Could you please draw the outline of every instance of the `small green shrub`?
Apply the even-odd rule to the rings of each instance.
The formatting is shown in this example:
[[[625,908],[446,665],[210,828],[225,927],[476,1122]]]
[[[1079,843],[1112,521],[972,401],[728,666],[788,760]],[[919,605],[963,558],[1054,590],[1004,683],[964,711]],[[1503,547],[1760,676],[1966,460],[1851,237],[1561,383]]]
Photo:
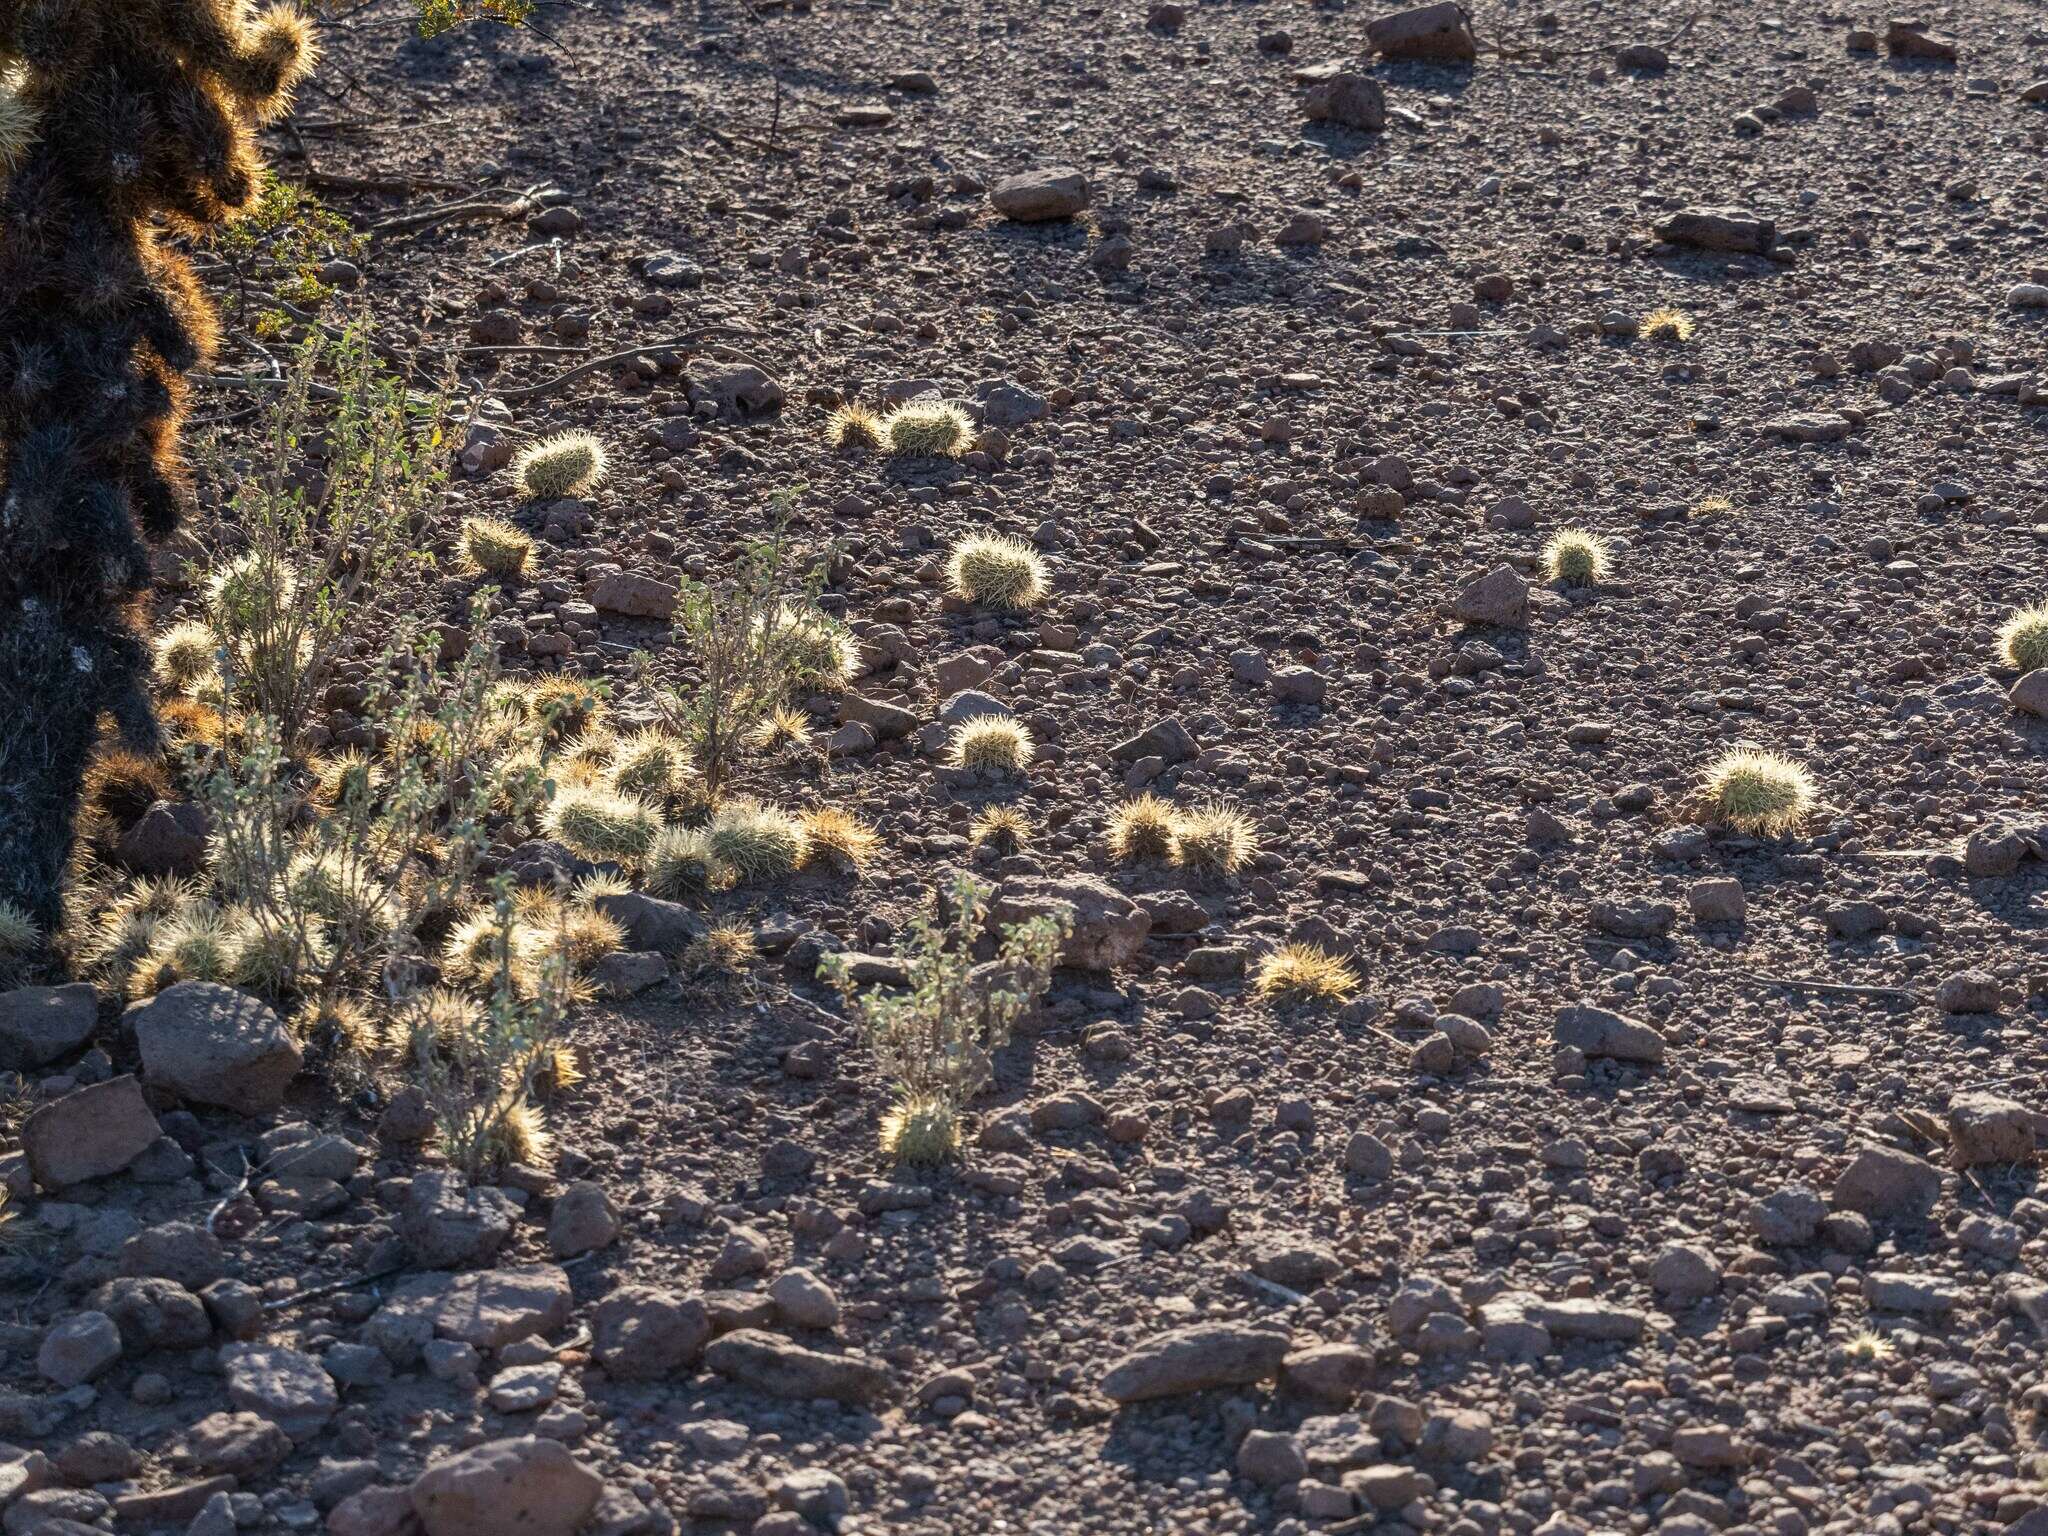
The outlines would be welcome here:
[[[819,976],[837,989],[860,1020],[879,1068],[891,1079],[898,1100],[883,1127],[883,1153],[897,1162],[930,1162],[950,1156],[959,1145],[958,1114],[992,1076],[992,1053],[1007,1043],[1016,1022],[1046,988],[1070,925],[1049,915],[1012,926],[1003,934],[995,962],[978,967],[973,948],[988,925],[991,891],[964,874],[957,877],[950,891],[951,918],[943,924],[932,910],[919,914],[895,952],[910,972],[907,991],[860,991],[842,954],[825,956]]]

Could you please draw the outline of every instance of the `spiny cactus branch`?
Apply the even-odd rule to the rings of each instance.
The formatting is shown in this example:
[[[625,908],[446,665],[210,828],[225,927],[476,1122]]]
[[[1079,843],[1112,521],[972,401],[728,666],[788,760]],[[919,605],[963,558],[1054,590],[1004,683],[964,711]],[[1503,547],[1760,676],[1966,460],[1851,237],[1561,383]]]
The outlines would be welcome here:
[[[142,609],[151,573],[147,544],[173,532],[192,498],[179,444],[191,370],[211,362],[218,342],[218,322],[186,259],[158,233],[198,234],[235,216],[259,191],[254,126],[281,113],[315,57],[309,24],[287,3],[253,14],[245,0],[0,0],[0,70],[7,80],[0,112],[0,610],[0,848],[0,896],[54,924],[80,783],[106,714],[131,744],[153,747]]]

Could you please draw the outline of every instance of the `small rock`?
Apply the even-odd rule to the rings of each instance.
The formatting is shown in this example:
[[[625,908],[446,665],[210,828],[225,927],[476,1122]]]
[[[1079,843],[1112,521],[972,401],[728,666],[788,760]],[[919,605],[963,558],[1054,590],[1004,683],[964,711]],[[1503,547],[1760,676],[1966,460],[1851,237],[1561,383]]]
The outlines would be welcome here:
[[[1085,175],[1073,167],[1055,165],[1018,174],[997,181],[989,195],[993,208],[1005,218],[1019,223],[1038,223],[1069,218],[1090,206],[1090,191]]]
[[[281,1018],[266,1003],[243,992],[209,982],[189,981],[175,984],[149,1000],[129,1006],[124,1022],[137,1041],[146,1082],[167,1087],[187,1102],[222,1107],[250,1116],[275,1111],[302,1061],[302,1051]]]
[[[1870,1146],[1863,1148],[1836,1181],[1833,1192],[1833,1205],[1879,1220],[1919,1221],[1927,1216],[1940,1196],[1942,1179],[1939,1169],[1919,1158],[1884,1146]]]
[[[2032,1162],[2039,1138],[2035,1118],[2025,1105],[1987,1090],[1972,1090],[1956,1094],[1949,1103],[1947,1121],[1955,1166],[1964,1168],[1990,1164]]]
[[[304,1444],[317,1437],[338,1409],[339,1401],[333,1382],[318,1360],[296,1350],[280,1346],[237,1344],[222,1350],[221,1361],[227,1394],[237,1408],[258,1415],[278,1425],[295,1443]]]
[[[700,1298],[680,1296],[651,1286],[632,1285],[620,1288],[598,1304],[592,1315],[594,1353],[608,1374],[621,1381],[662,1380],[694,1365],[711,1337],[709,1313]]]
[[[597,1501],[604,1482],[559,1442],[531,1437],[498,1440],[447,1456],[427,1468],[410,1487],[410,1502],[428,1536],[574,1536]]]
[[[61,1388],[71,1388],[94,1379],[122,1356],[122,1339],[114,1320],[98,1310],[78,1312],[50,1327],[37,1352],[37,1366],[42,1375]]]
[[[1453,0],[1438,1],[1377,18],[1367,24],[1367,45],[1385,58],[1416,59],[1442,63],[1470,62],[1476,58],[1476,39],[1464,6]]]
[[[1655,1065],[1665,1061],[1666,1047],[1663,1037],[1653,1028],[1599,1007],[1576,1005],[1559,1009],[1553,1033],[1558,1045],[1576,1049],[1589,1058],[1604,1058]]]
[[[1460,622],[1508,628],[1526,628],[1529,621],[1529,585],[1512,566],[1502,563],[1461,588],[1453,602],[1453,614]]]
[[[1768,254],[1777,244],[1776,222],[1741,209],[1724,207],[1688,207],[1671,214],[1656,226],[1657,237],[1670,243],[1703,249],[1752,254]]]
[[[1314,85],[1305,94],[1304,109],[1309,121],[1330,123],[1364,132],[1382,132],[1388,123],[1384,90],[1377,81],[1350,71],[1344,71]]]
[[[569,1186],[557,1199],[550,1217],[548,1236],[551,1251],[559,1258],[576,1257],[608,1246],[618,1235],[618,1221],[603,1187],[591,1181],[580,1181]]]
[[[775,1396],[799,1400],[830,1399],[849,1404],[869,1403],[887,1397],[892,1389],[889,1374],[880,1363],[858,1354],[835,1355],[808,1349],[765,1331],[748,1328],[729,1333],[711,1343],[703,1354],[707,1367],[741,1384]]]
[[[27,987],[0,994],[0,1070],[20,1072],[48,1065],[82,1046],[91,1035],[98,1017],[97,993],[90,984],[76,983],[57,987]]]
[[[35,1110],[23,1124],[21,1138],[32,1178],[44,1189],[57,1190],[117,1173],[154,1145],[161,1135],[161,1127],[145,1101],[139,1081],[130,1074],[74,1091]]]
[[[1124,1356],[1105,1375],[1100,1390],[1114,1401],[1125,1403],[1183,1395],[1225,1386],[1248,1386],[1274,1377],[1290,1349],[1287,1333],[1232,1323],[1201,1323],[1174,1329],[1153,1337]]]

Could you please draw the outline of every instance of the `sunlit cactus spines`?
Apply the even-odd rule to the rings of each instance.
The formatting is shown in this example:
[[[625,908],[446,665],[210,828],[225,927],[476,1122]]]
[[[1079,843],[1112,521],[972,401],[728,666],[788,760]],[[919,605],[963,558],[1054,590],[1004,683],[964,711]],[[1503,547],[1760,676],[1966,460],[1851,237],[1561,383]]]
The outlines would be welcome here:
[[[0,0],[0,421],[0,722],[0,835],[0,893],[47,927],[55,924],[83,775],[105,713],[131,745],[153,746],[157,735],[146,690],[153,662],[140,605],[152,579],[147,544],[173,532],[191,500],[191,481],[179,447],[189,390],[183,375],[213,357],[219,324],[174,237],[193,236],[230,219],[256,195],[261,174],[253,128],[281,113],[315,59],[309,22],[288,3],[257,12],[243,0]]]

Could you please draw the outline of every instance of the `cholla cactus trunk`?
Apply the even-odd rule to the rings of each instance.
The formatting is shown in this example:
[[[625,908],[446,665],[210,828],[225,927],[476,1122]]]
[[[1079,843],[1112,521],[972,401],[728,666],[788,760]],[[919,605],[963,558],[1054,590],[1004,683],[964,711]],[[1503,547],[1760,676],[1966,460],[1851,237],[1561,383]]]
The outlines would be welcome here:
[[[112,716],[131,745],[153,747],[141,605],[151,583],[147,543],[172,533],[191,499],[190,478],[178,450],[188,388],[182,375],[213,356],[218,324],[184,257],[161,242],[157,221],[188,235],[225,222],[254,197],[260,172],[251,125],[279,111],[311,62],[310,29],[296,10],[281,6],[252,18],[244,0],[0,0],[0,71],[11,94],[11,132],[0,185],[0,895],[53,922],[81,780],[104,714]]]

